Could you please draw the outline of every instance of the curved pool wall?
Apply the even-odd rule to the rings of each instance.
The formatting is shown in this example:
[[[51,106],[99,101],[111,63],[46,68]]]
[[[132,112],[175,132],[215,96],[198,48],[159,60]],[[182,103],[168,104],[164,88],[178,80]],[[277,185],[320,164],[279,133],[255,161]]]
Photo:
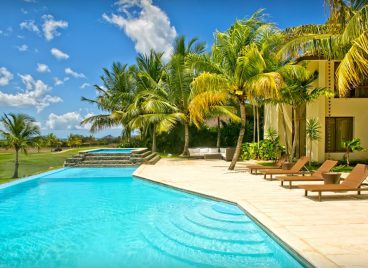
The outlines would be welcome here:
[[[302,267],[303,265],[279,244],[255,222],[236,206],[176,190],[132,177],[135,168],[64,168],[0,186],[0,267],[119,267],[123,266],[136,267]]]

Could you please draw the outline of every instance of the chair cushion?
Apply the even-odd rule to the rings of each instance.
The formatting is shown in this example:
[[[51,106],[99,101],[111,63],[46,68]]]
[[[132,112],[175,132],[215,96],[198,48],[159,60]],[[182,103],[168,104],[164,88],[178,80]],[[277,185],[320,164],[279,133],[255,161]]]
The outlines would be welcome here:
[[[207,148],[200,148],[200,154],[208,153],[209,149]]]
[[[209,148],[208,152],[211,153],[218,153],[218,149],[216,148]]]

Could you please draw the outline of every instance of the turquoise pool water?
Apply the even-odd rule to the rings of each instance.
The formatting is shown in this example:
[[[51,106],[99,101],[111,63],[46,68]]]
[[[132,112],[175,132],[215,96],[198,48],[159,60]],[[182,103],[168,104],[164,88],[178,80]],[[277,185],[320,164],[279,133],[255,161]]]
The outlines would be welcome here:
[[[210,200],[153,184],[139,179],[131,178],[135,168],[70,168],[21,183],[0,189],[0,267],[171,267],[302,267],[296,260],[236,206]]]
[[[130,153],[135,149],[127,148],[120,148],[118,149],[100,149],[89,151],[89,153]]]

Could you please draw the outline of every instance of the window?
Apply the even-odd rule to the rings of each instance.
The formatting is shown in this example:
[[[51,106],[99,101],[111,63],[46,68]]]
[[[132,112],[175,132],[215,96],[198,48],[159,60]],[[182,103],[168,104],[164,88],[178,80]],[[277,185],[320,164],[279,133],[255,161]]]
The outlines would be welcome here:
[[[353,117],[327,117],[326,120],[326,137],[325,148],[326,152],[344,152],[343,142],[345,141],[352,140],[353,136]]]

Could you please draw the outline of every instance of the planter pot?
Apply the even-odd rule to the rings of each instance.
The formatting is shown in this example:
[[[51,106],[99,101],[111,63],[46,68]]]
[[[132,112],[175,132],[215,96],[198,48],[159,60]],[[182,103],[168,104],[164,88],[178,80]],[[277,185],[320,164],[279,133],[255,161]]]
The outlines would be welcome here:
[[[282,166],[282,169],[289,170],[293,167],[294,163],[289,162],[285,162]]]
[[[324,173],[322,174],[324,181],[325,184],[338,184],[340,180],[341,174],[341,173],[334,172],[330,172],[328,173]]]

